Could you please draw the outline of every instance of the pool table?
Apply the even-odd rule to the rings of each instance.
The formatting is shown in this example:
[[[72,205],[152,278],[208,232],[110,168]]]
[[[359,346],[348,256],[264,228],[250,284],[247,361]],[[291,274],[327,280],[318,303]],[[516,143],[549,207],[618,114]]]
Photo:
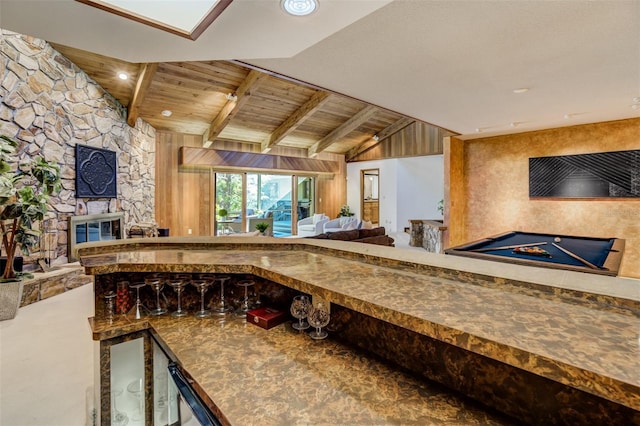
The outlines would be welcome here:
[[[447,249],[444,253],[455,255],[548,268],[562,269],[615,276],[617,276],[625,245],[625,240],[614,238],[597,238],[511,231]]]

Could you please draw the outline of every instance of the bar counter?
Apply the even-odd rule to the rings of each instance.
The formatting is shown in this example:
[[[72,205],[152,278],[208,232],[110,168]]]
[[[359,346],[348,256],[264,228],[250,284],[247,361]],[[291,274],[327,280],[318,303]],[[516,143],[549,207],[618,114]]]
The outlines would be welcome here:
[[[121,272],[205,272],[253,274],[305,293],[309,293],[356,312],[608,400],[637,412],[640,408],[639,292],[636,280],[512,265],[493,265],[494,262],[344,242],[293,239],[220,237],[216,238],[170,238],[81,245],[78,250],[87,274],[97,275]],[[277,377],[278,389],[290,389],[310,375],[337,375],[329,381],[340,379],[340,365],[322,369],[321,364],[344,361],[322,359],[328,351],[335,354],[341,351],[335,342],[312,342],[282,325],[268,331],[234,321],[222,328],[214,321],[210,332],[197,335],[202,323],[194,319],[176,320],[160,318],[143,322],[171,347],[183,366],[203,387],[214,403],[224,405],[223,414],[237,401],[239,391],[254,392],[256,383],[244,384],[242,371],[257,363],[265,367],[276,360],[275,369],[286,370],[286,360],[298,358],[295,348],[318,357],[317,367],[312,357],[301,361],[308,373],[298,364],[292,367],[292,383],[283,383],[284,377]],[[232,394],[205,384],[221,379],[219,369],[212,368],[217,356],[213,348],[210,362],[207,357],[208,338],[218,345],[234,347],[239,341],[247,345],[236,358],[237,369],[230,371],[223,388],[237,380],[238,386]],[[363,404],[373,396],[356,395],[351,399],[342,394],[333,395],[347,405],[339,410],[362,413],[363,406],[349,408],[354,401]],[[359,424],[383,424],[408,415],[395,413],[391,407],[380,419],[375,413]],[[95,339],[106,338],[116,331],[92,321]],[[303,424],[318,413],[306,411],[306,399],[299,408],[297,422]],[[337,392],[347,382],[328,389],[325,382],[313,392]],[[251,356],[251,346],[259,349],[259,358]],[[242,417],[230,419],[230,424],[243,424]],[[381,400],[370,405],[380,409],[385,404]],[[343,366],[345,370],[354,361],[351,357]],[[345,423],[357,424],[357,419],[345,419]],[[267,397],[259,403],[276,403]],[[591,290],[599,285],[604,287],[597,293]],[[391,399],[407,399],[395,393]],[[408,387],[415,391],[421,385],[413,384]],[[297,342],[288,349],[284,342]],[[189,341],[199,344],[184,345]]]

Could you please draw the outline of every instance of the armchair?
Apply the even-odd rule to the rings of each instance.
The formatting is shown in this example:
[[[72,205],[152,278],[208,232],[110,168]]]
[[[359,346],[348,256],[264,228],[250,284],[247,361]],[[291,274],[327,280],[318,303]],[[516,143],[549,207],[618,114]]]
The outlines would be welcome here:
[[[297,235],[300,237],[306,237],[318,235],[323,233],[323,227],[325,223],[329,221],[329,217],[323,214],[314,214],[314,215],[303,219],[297,222]]]
[[[323,233],[331,232],[335,232],[347,230],[357,229],[359,224],[359,220],[354,216],[347,216],[343,217],[340,217],[326,222],[323,227]]]

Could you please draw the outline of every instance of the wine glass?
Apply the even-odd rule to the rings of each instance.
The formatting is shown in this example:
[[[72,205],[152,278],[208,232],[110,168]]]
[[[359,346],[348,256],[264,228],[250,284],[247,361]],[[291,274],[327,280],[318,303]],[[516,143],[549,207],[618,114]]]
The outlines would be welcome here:
[[[182,317],[187,315],[189,313],[181,308],[181,295],[186,285],[190,282],[191,278],[189,275],[173,275],[169,281],[169,285],[173,288],[177,295],[177,307],[176,311],[172,312],[171,317]]]
[[[330,318],[329,311],[327,307],[324,303],[320,302],[315,306],[317,307],[312,307],[307,317],[307,319],[310,325],[316,329],[309,334],[311,338],[317,340],[326,338],[329,334],[321,328],[329,324]]]
[[[229,276],[220,276],[215,279],[220,282],[220,297],[218,301],[213,304],[212,309],[213,312],[218,315],[223,315],[230,310],[230,308],[225,299],[224,292],[225,283],[232,278]]]
[[[255,285],[255,282],[252,280],[241,280],[234,283],[238,286],[244,288],[244,295],[243,300],[240,306],[236,312],[236,316],[241,317],[246,317],[247,313],[250,309],[249,304],[248,291],[248,287]]]
[[[137,400],[138,406],[135,412],[132,417],[132,420],[136,422],[143,421],[144,419],[144,402],[143,398],[144,392],[144,382],[142,378],[139,378],[134,380],[127,385],[127,391]]]
[[[163,277],[158,275],[153,275],[145,278],[145,284],[150,286],[156,293],[156,307],[150,311],[150,314],[158,316],[167,313],[167,310],[165,306],[161,305],[160,296],[161,290],[163,289],[165,281]]]
[[[201,297],[201,306],[199,311],[195,312],[195,316],[199,318],[205,318],[211,316],[211,311],[205,309],[205,294],[208,288],[211,284],[211,281],[206,279],[194,279],[190,282],[199,290]]]
[[[149,314],[149,310],[142,304],[140,297],[140,289],[146,285],[145,282],[136,282],[131,284],[130,285],[130,289],[131,288],[136,290],[136,299],[133,307],[129,311],[128,315],[136,319],[140,319],[145,316]]]
[[[311,307],[311,303],[309,297],[305,295],[298,295],[294,297],[294,298],[290,308],[290,312],[294,318],[298,319],[298,323],[294,322],[292,325],[293,328],[297,330],[304,330],[309,328],[309,324],[304,320],[307,316]]]
[[[111,390],[112,407],[111,418],[111,422],[112,426],[127,426],[129,419],[126,413],[122,412],[117,409],[117,398],[122,395],[124,389],[120,388],[116,388]]]

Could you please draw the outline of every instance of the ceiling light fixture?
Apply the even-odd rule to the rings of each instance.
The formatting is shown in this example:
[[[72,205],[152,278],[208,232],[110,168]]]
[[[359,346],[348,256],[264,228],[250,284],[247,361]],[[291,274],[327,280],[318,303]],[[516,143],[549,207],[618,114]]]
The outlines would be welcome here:
[[[319,5],[318,0],[282,0],[281,5],[282,9],[287,13],[294,16],[306,16],[311,14],[316,11]]]
[[[518,126],[520,124],[517,122],[511,122],[510,125],[510,127],[514,128]]]
[[[233,93],[229,93],[225,96],[228,101],[230,101],[237,102],[238,98],[237,95],[231,94]]]
[[[118,72],[117,77],[122,80],[127,80],[129,77],[127,73],[123,72]]]
[[[161,113],[162,115],[166,117],[170,117],[172,115],[172,111],[168,110],[163,110]]]
[[[375,133],[372,137],[373,140],[375,141],[379,141],[379,136],[376,134]]]
[[[564,119],[568,119],[572,118],[572,114],[565,114],[564,117]]]
[[[518,94],[525,93],[529,91],[529,88],[517,88],[513,90],[513,93]]]

